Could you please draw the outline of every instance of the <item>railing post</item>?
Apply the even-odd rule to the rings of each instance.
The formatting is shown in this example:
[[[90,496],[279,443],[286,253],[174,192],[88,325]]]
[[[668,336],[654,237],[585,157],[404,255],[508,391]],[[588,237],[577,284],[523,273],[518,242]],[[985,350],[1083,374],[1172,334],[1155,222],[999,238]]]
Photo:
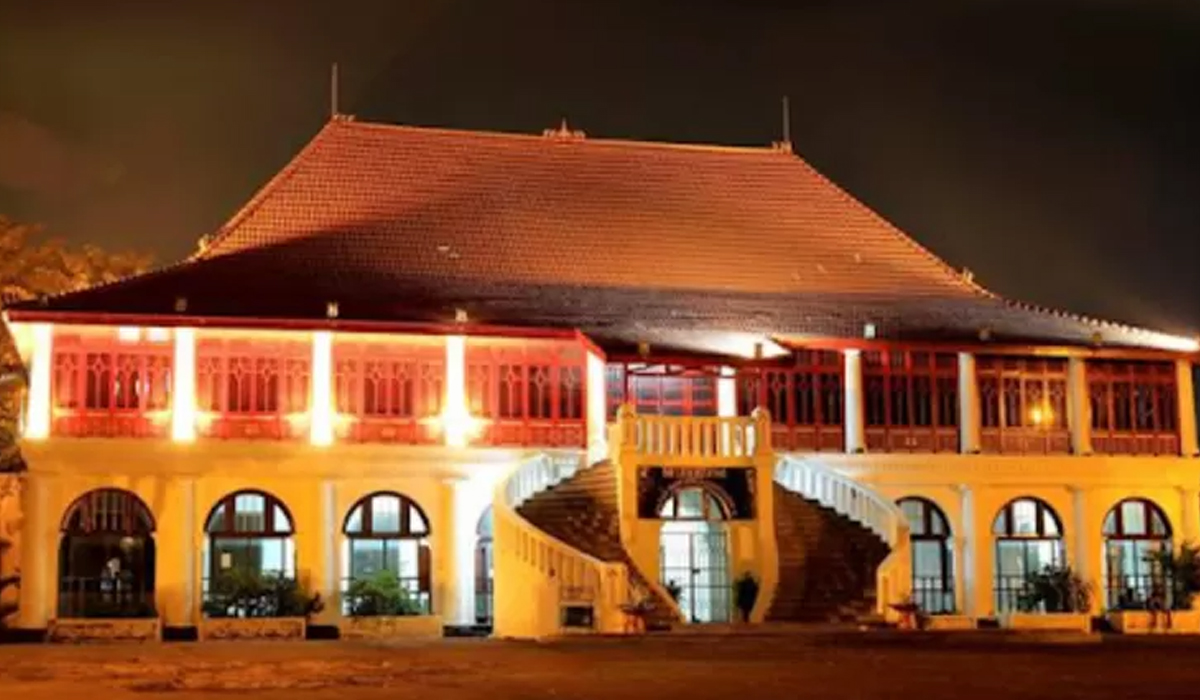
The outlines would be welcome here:
[[[747,451],[756,456],[767,456],[773,454],[771,439],[771,418],[770,413],[765,407],[757,407],[752,411],[751,416],[753,423],[752,433],[753,437],[753,443],[746,446]]]
[[[1091,419],[1087,383],[1085,359],[1078,357],[1070,357],[1068,361],[1067,392],[1068,426],[1069,426],[1072,452],[1077,455],[1092,455]]]

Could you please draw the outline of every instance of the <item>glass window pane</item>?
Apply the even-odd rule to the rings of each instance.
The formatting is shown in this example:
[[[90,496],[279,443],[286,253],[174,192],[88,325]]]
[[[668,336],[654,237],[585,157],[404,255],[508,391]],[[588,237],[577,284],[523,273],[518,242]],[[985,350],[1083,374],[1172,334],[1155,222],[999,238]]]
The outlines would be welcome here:
[[[1027,499],[1022,499],[1012,503],[1012,533],[1019,535],[1037,535],[1037,506],[1034,501]]]
[[[274,509],[274,532],[281,533],[287,533],[291,532],[292,528],[290,520],[286,513],[281,506],[276,505]]]
[[[400,500],[398,496],[385,494],[372,497],[370,502],[372,511],[371,530],[375,533],[400,533]]]
[[[1123,524],[1123,530],[1125,535],[1138,536],[1148,534],[1147,525],[1145,518],[1146,507],[1144,503],[1139,501],[1126,501],[1121,504],[1121,516]]]
[[[265,499],[262,495],[254,494],[240,494],[235,496],[234,511],[234,530],[240,532],[265,532]]]
[[[428,532],[428,526],[421,514],[420,510],[409,503],[408,511],[409,532],[413,534],[424,534]]]
[[[354,539],[350,540],[350,577],[355,578],[369,578],[380,571],[385,570],[384,548],[385,540]]]
[[[210,518],[206,527],[206,531],[213,532],[222,531],[225,527],[225,507],[224,503],[220,503],[214,510]]]
[[[675,498],[673,495],[664,502],[660,509],[659,516],[663,518],[671,519],[675,519]]]
[[[677,494],[678,504],[678,510],[677,517],[682,518],[699,518],[703,517],[702,504],[702,492],[698,489],[691,488],[682,490]]]
[[[924,535],[923,508],[923,504],[913,499],[906,499],[901,502],[901,509],[904,514],[909,525],[910,529],[912,535]]]
[[[1051,536],[1056,537],[1060,535],[1058,524],[1053,512],[1049,508],[1043,509],[1043,529],[1042,531],[1045,536]]]
[[[354,533],[360,533],[362,529],[363,506],[358,505],[353,508],[346,523],[345,531],[349,534]]]

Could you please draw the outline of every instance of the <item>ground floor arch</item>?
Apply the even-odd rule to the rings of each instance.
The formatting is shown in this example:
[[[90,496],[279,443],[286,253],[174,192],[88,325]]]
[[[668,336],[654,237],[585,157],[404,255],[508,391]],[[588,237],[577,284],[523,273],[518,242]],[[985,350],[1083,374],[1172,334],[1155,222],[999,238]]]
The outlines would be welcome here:
[[[660,537],[660,582],[676,600],[685,619],[693,623],[729,622],[732,614],[732,586],[730,574],[729,539],[726,523],[730,513],[730,507],[723,495],[716,492],[705,484],[686,484],[668,491],[659,504],[658,513],[661,520]]]
[[[431,525],[425,511],[410,497],[394,491],[378,491],[363,497],[352,506],[344,521],[345,553],[343,560],[343,613],[356,616],[389,615],[427,615],[433,612],[431,550],[429,544]]]
[[[909,523],[912,569],[912,599],[926,614],[944,614],[956,612],[954,581],[953,534],[949,521],[940,507],[928,498],[910,496],[898,499],[897,503]]]
[[[270,617],[291,613],[289,607],[295,603],[295,596],[289,596],[285,591],[296,584],[295,520],[284,503],[269,492],[247,489],[229,493],[216,502],[205,521],[205,545],[202,611],[208,617]]]
[[[1046,612],[1039,604],[1030,604],[1026,598],[1030,576],[1051,567],[1061,566],[1064,562],[1063,528],[1060,516],[1047,502],[1035,497],[1027,496],[1013,499],[1004,505],[996,515],[992,528],[994,543],[994,604],[996,613],[1029,612]]]
[[[1114,505],[1106,515],[1103,525],[1106,606],[1111,610],[1130,610],[1168,608],[1172,605],[1172,589],[1161,559],[1162,555],[1172,551],[1172,529],[1169,520],[1161,507],[1147,498],[1127,498]]]
[[[136,494],[122,489],[102,488],[84,493],[68,507],[62,521],[58,555],[58,616],[65,618],[107,618],[152,617],[157,615],[155,600],[155,523],[149,508]]]

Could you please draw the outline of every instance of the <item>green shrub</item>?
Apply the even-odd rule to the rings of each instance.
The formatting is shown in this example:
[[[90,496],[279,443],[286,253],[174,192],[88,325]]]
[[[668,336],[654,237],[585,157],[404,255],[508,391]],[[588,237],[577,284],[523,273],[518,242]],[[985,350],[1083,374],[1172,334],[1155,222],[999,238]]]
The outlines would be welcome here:
[[[424,612],[419,602],[413,599],[409,593],[401,584],[395,573],[385,570],[376,573],[372,576],[353,580],[346,593],[349,614],[356,617],[375,616],[397,616],[418,615]]]

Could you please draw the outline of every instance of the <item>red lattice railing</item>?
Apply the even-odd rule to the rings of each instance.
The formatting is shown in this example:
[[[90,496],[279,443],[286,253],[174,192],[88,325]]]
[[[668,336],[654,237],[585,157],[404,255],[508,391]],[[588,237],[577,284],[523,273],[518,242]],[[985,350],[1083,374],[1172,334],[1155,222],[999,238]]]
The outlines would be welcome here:
[[[338,341],[334,347],[334,396],[337,415],[337,432],[340,439],[361,442],[382,442],[406,444],[431,444],[440,442],[441,436],[436,420],[442,410],[445,388],[445,350],[439,343],[403,344],[399,343]]]
[[[467,339],[466,385],[469,412],[483,423],[474,443],[488,445],[585,446],[587,438],[585,406],[586,378],[584,348],[576,343],[526,343],[487,339]]]
[[[1119,454],[1178,455],[1181,450],[1178,427],[1178,399],[1174,364],[1168,362],[1090,361],[1086,367],[1093,451],[1098,453]]]
[[[239,338],[203,337],[197,340],[196,361],[196,395],[199,420],[198,431],[202,436],[229,439],[291,439],[307,437],[310,384],[311,344],[305,341]]]
[[[76,334],[65,333],[55,336],[51,382],[53,419],[52,430],[54,435],[82,437],[162,437],[168,434],[172,367],[172,350],[170,342],[122,341],[114,331],[111,335],[98,333]]]

